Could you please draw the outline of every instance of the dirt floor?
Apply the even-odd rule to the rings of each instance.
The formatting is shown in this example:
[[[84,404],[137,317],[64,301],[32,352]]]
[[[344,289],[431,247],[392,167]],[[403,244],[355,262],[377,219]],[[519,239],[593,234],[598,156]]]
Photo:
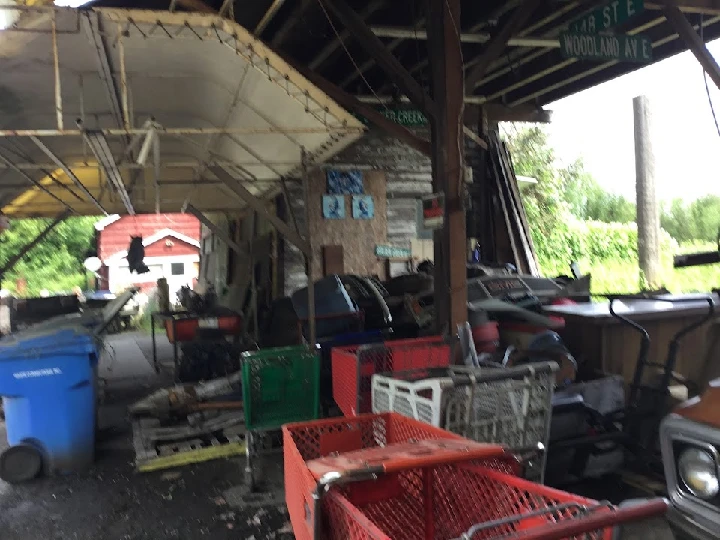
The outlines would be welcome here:
[[[291,537],[284,504],[244,509],[229,505],[222,494],[230,488],[243,484],[243,461],[239,458],[218,460],[162,472],[135,473],[130,427],[125,412],[127,404],[168,380],[155,376],[146,357],[137,351],[149,350],[144,335],[124,334],[110,339],[113,355],[101,365],[101,375],[108,378],[106,401],[100,412],[97,458],[94,467],[83,474],[52,478],[42,478],[27,484],[16,486],[0,482],[0,540],[157,540],[166,539],[195,540],[202,538],[225,539],[279,540]],[[5,442],[4,424],[0,421],[0,449]],[[160,349],[165,360],[169,349],[166,342]],[[282,489],[278,481],[269,488]]]
[[[249,540],[288,540],[293,538],[283,502],[281,465],[277,457],[266,460],[260,468],[268,482],[263,489],[276,495],[273,503],[257,507],[237,506],[238,502],[225,491],[243,484],[243,460],[238,458],[218,460],[161,472],[135,473],[130,427],[126,414],[126,406],[155,388],[169,383],[168,376],[157,376],[151,366],[151,348],[148,336],[140,334],[122,334],[108,339],[107,351],[100,366],[100,376],[108,381],[104,404],[100,411],[97,459],[91,470],[79,475],[39,479],[27,484],[16,486],[0,482],[0,540],[160,540],[169,539],[194,540],[205,538],[216,540],[244,539]],[[606,479],[573,488],[587,496],[616,502],[640,495],[618,481]],[[635,528],[633,539],[666,539],[661,525],[643,524]],[[159,355],[165,365],[171,364],[172,350],[166,340],[160,342]],[[0,449],[5,441],[4,424],[0,423]]]

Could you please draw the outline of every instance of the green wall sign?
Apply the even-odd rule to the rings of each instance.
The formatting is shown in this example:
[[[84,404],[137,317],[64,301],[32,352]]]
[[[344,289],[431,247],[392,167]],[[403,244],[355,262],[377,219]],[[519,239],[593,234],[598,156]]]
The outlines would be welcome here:
[[[582,33],[565,32],[560,34],[561,54],[567,58],[573,58],[604,61],[613,60],[629,62],[644,63],[652,61],[652,43],[648,38],[641,36],[588,34]]]
[[[411,250],[406,248],[401,248],[392,246],[380,245],[376,245],[375,250],[375,255],[380,258],[397,258],[406,259],[411,257]]]
[[[643,0],[614,0],[596,9],[571,23],[567,29],[571,32],[577,32],[592,34],[606,31],[614,27],[622,24],[634,16],[644,11],[644,5]]]
[[[417,109],[408,108],[386,107],[379,105],[374,107],[376,110],[388,119],[406,127],[422,127],[428,125],[428,120],[424,113]],[[365,124],[369,124],[368,120],[364,117],[360,115],[356,115],[357,118]]]

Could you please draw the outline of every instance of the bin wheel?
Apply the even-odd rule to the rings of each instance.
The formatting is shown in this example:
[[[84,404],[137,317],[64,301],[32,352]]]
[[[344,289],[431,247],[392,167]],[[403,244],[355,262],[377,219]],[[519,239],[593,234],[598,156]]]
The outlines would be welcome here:
[[[42,456],[38,449],[31,445],[27,444],[20,444],[8,448],[0,454],[0,479],[12,484],[25,482],[34,479],[40,473],[42,466]]]

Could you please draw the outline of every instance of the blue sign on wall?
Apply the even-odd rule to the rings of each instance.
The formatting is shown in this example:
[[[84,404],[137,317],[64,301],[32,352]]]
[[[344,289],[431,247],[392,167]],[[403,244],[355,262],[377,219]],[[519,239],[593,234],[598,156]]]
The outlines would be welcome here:
[[[372,219],[374,216],[374,202],[372,196],[366,195],[354,195],[352,198],[352,215],[354,219]]]
[[[326,219],[345,219],[345,197],[341,195],[323,195],[322,203],[323,217]]]
[[[350,171],[327,170],[327,190],[329,194],[342,195],[347,194],[351,195],[364,193],[363,182],[363,172],[355,170]]]

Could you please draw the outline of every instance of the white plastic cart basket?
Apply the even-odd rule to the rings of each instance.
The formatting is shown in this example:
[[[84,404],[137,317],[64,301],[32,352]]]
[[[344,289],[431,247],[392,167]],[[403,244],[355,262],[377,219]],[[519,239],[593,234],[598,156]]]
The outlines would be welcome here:
[[[553,362],[540,362],[511,368],[475,368],[457,367],[417,370],[374,375],[372,382],[372,404],[374,413],[395,412],[447,430],[476,441],[502,444],[512,449],[542,449],[536,458],[529,461],[526,478],[543,482],[546,456],[544,450],[547,446],[549,436],[553,392],[558,365]]]

